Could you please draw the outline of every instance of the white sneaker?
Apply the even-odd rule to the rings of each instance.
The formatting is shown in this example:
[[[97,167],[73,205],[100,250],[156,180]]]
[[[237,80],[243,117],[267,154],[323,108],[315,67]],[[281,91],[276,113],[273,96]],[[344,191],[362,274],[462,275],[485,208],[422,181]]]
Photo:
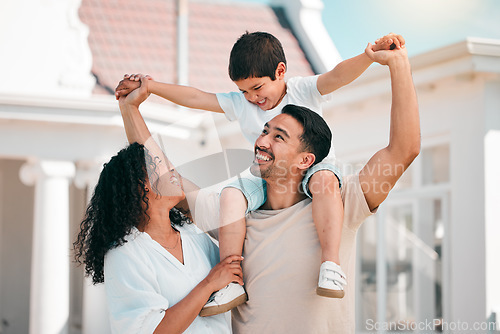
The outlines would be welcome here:
[[[316,292],[318,295],[331,298],[344,298],[344,285],[347,285],[346,276],[339,265],[330,261],[326,261],[321,264],[318,285]]]
[[[200,312],[200,316],[205,317],[219,314],[224,313],[241,304],[248,300],[246,292],[242,286],[236,283],[230,283],[225,287],[218,291],[212,294],[207,302]]]

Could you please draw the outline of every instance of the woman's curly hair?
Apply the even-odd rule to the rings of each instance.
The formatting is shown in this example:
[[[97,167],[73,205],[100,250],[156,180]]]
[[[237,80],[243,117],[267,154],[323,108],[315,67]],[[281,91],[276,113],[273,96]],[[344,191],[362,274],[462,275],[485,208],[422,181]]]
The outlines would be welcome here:
[[[126,242],[125,237],[130,234],[133,227],[143,226],[148,223],[150,217],[147,213],[149,206],[147,194],[148,172],[156,171],[156,165],[144,146],[137,143],[133,143],[119,152],[104,166],[80,227],[80,231],[74,244],[75,259],[77,263],[85,265],[85,275],[91,277],[94,284],[104,283],[104,257],[108,250],[122,245]],[[190,220],[175,208],[170,210],[170,219],[173,225],[182,225]]]

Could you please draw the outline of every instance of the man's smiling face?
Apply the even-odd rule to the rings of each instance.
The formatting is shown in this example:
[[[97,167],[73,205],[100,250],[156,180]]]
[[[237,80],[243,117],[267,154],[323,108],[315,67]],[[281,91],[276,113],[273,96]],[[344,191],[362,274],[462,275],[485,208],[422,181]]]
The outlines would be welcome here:
[[[303,127],[296,119],[289,115],[285,114],[280,114],[267,123],[266,123],[260,136],[256,141],[254,148],[255,157],[251,169],[251,173],[266,180],[271,180],[274,178],[285,177],[292,172],[298,172],[298,166],[302,158],[302,144],[300,137],[303,131]]]

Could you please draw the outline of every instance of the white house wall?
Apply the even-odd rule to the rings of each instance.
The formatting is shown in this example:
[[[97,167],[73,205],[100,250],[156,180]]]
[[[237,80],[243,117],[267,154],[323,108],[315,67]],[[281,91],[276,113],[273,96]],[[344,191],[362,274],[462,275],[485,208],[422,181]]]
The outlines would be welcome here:
[[[22,184],[18,177],[19,169],[24,161],[0,159],[0,200],[2,201],[0,211],[0,333],[29,333],[28,322],[30,302],[30,277],[34,197],[33,188]]]
[[[20,0],[16,1],[0,1],[0,21],[2,25],[0,32],[0,40],[2,44],[2,60],[0,64],[0,70],[12,80],[3,80],[0,84],[0,92],[19,93],[34,95],[51,94],[55,92],[69,96],[90,96],[95,80],[91,74],[92,58],[87,41],[88,29],[78,20],[78,10],[81,0],[52,1],[32,0]]]

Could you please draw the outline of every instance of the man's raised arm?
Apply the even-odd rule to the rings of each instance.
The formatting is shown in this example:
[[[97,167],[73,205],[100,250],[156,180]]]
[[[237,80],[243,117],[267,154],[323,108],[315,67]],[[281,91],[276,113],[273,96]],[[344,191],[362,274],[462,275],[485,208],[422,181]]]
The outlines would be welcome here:
[[[406,47],[390,51],[382,51],[372,52],[370,44],[365,51],[372,60],[383,65],[388,65],[390,70],[392,94],[392,102],[390,122],[390,132],[389,145],[375,154],[362,169],[359,176],[361,186],[370,210],[377,208],[385,199],[397,181],[420,152],[420,126],[418,104]]]

